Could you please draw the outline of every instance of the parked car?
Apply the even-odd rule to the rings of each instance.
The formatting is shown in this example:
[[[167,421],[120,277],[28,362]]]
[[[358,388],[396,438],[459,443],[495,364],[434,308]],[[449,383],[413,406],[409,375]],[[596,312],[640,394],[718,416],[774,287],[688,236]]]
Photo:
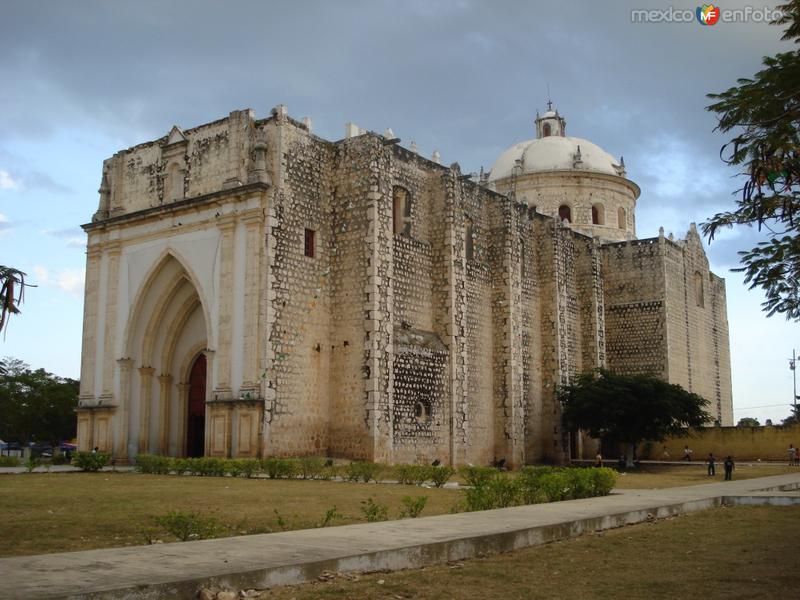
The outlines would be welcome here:
[[[30,447],[31,449],[31,457],[51,458],[53,455],[53,446],[49,444],[43,443],[34,444],[32,443]]]

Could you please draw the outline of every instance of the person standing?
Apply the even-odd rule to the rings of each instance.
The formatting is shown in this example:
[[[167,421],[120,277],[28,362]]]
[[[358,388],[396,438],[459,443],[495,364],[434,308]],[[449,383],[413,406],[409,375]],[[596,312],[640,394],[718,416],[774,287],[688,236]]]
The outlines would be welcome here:
[[[715,476],[715,458],[713,454],[714,453],[709,453],[707,460],[708,470],[708,476]]]
[[[788,454],[789,466],[794,466],[797,455],[797,448],[794,447],[791,443],[788,449]]]
[[[687,446],[686,444],[683,450],[683,460],[690,461],[691,461],[692,450]]]
[[[734,468],[734,462],[731,456],[729,454],[724,462],[725,478],[726,482],[732,480],[732,472]]]

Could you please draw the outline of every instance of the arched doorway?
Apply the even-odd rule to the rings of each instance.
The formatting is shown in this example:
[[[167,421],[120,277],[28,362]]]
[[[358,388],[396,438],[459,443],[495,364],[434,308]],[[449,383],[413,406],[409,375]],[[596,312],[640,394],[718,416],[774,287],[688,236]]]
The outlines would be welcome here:
[[[187,408],[186,435],[186,457],[200,457],[204,455],[205,417],[206,373],[207,364],[205,355],[201,353],[194,362],[190,372]]]

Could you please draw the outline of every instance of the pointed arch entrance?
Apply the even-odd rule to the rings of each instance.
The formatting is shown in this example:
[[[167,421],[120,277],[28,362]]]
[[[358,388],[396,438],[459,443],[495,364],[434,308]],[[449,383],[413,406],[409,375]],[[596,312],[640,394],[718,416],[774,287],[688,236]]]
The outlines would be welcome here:
[[[134,370],[127,385],[127,393],[124,397],[124,432],[122,438],[127,440],[127,456],[143,453],[167,454],[174,456],[202,456],[204,452],[206,378],[209,371],[205,352],[200,351],[208,347],[209,330],[207,309],[194,276],[174,253],[168,252],[157,262],[139,290],[126,331],[126,351]]]
[[[205,427],[205,405],[207,362],[205,355],[201,353],[195,360],[190,370],[186,422],[186,444],[185,455],[189,457],[199,457],[204,455]]]

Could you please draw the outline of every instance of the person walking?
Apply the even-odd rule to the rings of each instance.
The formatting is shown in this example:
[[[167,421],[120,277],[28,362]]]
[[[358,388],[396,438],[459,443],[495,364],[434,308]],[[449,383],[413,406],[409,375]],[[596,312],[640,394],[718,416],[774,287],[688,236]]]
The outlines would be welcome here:
[[[691,455],[692,457],[692,451],[688,446],[686,444],[683,450],[683,460],[690,461],[692,460]]]
[[[709,453],[707,460],[708,470],[708,476],[715,476],[715,458],[713,454],[714,453]]]
[[[732,480],[732,472],[734,468],[734,462],[731,456],[729,454],[724,462],[725,478],[726,482]]]
[[[794,447],[791,443],[788,449],[788,454],[789,466],[794,466],[796,461],[797,455],[797,448]]]

